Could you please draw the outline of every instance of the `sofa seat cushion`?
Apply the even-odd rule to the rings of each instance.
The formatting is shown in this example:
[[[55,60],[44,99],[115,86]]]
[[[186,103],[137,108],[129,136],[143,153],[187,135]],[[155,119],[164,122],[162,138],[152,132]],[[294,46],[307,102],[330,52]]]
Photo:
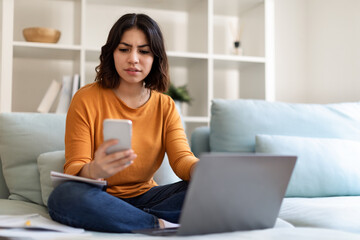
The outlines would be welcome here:
[[[254,152],[255,148],[255,135],[260,134],[274,134],[281,135],[326,138],[337,138],[360,141],[360,102],[329,104],[302,104],[275,102],[270,102],[262,100],[243,100],[245,99],[229,100],[216,99],[212,101],[211,112],[210,131],[210,149],[214,152]]]
[[[65,115],[53,114],[27,113],[2,113],[0,116],[0,151],[4,177],[10,193],[9,199],[33,202],[39,204],[43,204],[41,195],[40,180],[37,164],[37,158],[41,153],[64,149]]]
[[[87,240],[98,240],[102,239],[111,240],[132,240],[136,239],[155,240],[169,239],[186,240],[317,240],[321,239],[326,240],[359,240],[359,235],[352,233],[337,230],[316,228],[302,228],[274,228],[261,230],[241,231],[221,233],[190,236],[179,236],[169,237],[153,236],[138,234],[118,234],[108,233],[92,232],[92,237],[86,237]]]
[[[43,217],[50,218],[46,207],[36,204],[33,203],[16,200],[0,199],[0,215],[17,215],[32,214],[36,213],[42,215]]]
[[[336,229],[351,232],[360,233],[360,196],[345,197],[334,197],[312,198],[286,198],[284,199],[280,210],[279,217],[294,225],[296,227],[312,227]]]

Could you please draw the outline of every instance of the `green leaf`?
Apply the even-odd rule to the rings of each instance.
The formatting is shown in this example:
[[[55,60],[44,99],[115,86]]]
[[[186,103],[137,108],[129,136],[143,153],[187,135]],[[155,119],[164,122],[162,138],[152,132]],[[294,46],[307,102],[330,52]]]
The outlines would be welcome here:
[[[192,99],[189,94],[188,89],[187,91],[187,86],[185,85],[177,87],[171,83],[168,90],[165,94],[169,95],[174,101],[178,101],[183,102],[190,103]]]

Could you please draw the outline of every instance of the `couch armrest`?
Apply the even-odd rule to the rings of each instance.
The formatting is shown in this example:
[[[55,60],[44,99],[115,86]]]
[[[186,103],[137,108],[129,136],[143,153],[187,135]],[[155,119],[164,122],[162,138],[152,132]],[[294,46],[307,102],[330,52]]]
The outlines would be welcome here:
[[[210,128],[205,126],[201,126],[203,127],[199,127],[194,130],[191,136],[191,147],[192,151],[196,157],[199,157],[201,153],[206,152],[210,152],[209,138],[210,134]]]

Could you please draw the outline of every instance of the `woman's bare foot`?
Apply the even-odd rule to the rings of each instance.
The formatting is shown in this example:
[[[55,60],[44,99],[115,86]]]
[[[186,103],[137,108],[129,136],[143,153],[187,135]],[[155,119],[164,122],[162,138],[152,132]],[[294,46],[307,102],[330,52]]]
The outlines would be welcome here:
[[[176,223],[172,223],[167,221],[163,219],[158,219],[159,221],[159,228],[170,228],[179,227],[180,225]]]

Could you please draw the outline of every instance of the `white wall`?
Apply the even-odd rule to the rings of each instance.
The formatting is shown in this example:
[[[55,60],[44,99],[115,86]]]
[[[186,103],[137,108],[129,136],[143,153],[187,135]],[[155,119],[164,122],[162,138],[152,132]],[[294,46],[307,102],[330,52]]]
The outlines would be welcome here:
[[[305,0],[275,0],[275,80],[276,94],[275,99],[279,101],[297,102],[301,102],[304,98],[305,85],[304,81],[306,78],[306,71],[305,60],[306,56],[305,52],[306,48],[306,25],[305,4]]]
[[[276,84],[276,100],[280,101],[295,102],[324,103],[350,101],[360,101],[360,13],[360,0],[275,0],[275,20]]]

